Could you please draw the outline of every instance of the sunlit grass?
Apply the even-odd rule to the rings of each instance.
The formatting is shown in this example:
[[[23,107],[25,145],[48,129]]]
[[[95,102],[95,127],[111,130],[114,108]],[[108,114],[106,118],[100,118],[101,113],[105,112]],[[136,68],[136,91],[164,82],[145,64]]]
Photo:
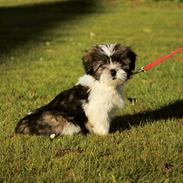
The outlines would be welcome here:
[[[22,136],[14,134],[14,129],[17,121],[29,111],[50,101],[56,94],[74,85],[83,73],[81,58],[84,50],[97,43],[110,43],[119,42],[131,46],[138,55],[137,67],[140,67],[182,46],[182,35],[183,25],[182,20],[183,12],[181,6],[175,3],[156,3],[135,5],[131,3],[123,3],[119,1],[107,1],[102,6],[97,6],[87,13],[73,15],[69,13],[69,19],[63,12],[59,11],[59,6],[43,12],[46,16],[47,21],[39,17],[41,21],[47,22],[49,27],[42,22],[41,26],[45,26],[44,29],[35,24],[36,19],[34,8],[28,12],[15,11],[11,6],[15,7],[26,3],[22,0],[16,1],[0,1],[3,7],[9,6],[8,10],[0,8],[0,18],[3,22],[3,26],[0,25],[0,39],[1,43],[0,68],[0,182],[130,182],[183,182],[183,84],[183,53],[169,59],[149,72],[134,76],[125,87],[124,91],[127,97],[135,97],[137,101],[134,106],[126,100],[126,108],[122,111],[118,110],[113,125],[113,133],[103,137],[92,135],[84,136],[80,135],[60,137],[52,141],[48,137]],[[17,27],[10,25],[12,20],[17,20]],[[28,4],[43,3],[43,1],[37,0]],[[6,23],[5,18],[9,19]],[[15,21],[11,23],[16,25]]]

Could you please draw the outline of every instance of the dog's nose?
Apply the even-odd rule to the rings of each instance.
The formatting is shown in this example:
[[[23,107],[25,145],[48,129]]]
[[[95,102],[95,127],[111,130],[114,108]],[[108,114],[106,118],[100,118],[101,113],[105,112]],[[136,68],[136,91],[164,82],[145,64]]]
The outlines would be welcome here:
[[[111,69],[110,71],[112,76],[115,76],[116,74],[116,70],[115,69]]]

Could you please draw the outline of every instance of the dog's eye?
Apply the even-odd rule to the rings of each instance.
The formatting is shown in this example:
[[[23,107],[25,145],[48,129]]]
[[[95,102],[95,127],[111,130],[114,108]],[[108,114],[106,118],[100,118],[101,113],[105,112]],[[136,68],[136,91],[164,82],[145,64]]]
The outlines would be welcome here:
[[[100,68],[105,64],[100,64],[99,63],[98,68]]]
[[[102,68],[103,64],[99,64],[96,69],[96,71]]]
[[[103,67],[104,63],[102,62],[98,63],[95,67],[95,71],[97,71]]]
[[[99,68],[103,66],[105,63],[105,61],[99,61],[97,65]]]

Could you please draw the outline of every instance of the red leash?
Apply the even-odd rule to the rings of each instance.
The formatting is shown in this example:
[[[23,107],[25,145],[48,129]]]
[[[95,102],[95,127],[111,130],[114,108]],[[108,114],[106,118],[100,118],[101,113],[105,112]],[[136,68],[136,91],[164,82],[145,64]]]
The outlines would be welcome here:
[[[183,51],[183,47],[182,47],[180,48],[179,48],[172,52],[164,56],[159,58],[153,62],[146,65],[140,68],[139,70],[134,72],[133,74],[138,74],[136,73],[144,72],[154,67],[163,61],[172,56],[175,55],[175,54]]]

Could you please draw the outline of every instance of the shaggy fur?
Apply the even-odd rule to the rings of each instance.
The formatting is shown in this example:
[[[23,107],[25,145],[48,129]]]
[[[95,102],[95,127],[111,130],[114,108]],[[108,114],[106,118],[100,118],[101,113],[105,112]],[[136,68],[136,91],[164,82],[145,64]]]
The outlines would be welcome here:
[[[18,123],[15,129],[16,133],[45,135],[72,135],[80,132],[85,133],[89,133],[87,132],[103,135],[109,133],[111,114],[114,107],[118,107],[122,108],[124,105],[124,101],[121,94],[123,85],[130,77],[135,67],[136,54],[128,47],[118,44],[105,44],[101,45],[97,45],[86,51],[83,57],[83,63],[86,74],[79,79],[75,86],[67,90],[62,92],[57,96],[48,104],[29,113],[22,119]]]

